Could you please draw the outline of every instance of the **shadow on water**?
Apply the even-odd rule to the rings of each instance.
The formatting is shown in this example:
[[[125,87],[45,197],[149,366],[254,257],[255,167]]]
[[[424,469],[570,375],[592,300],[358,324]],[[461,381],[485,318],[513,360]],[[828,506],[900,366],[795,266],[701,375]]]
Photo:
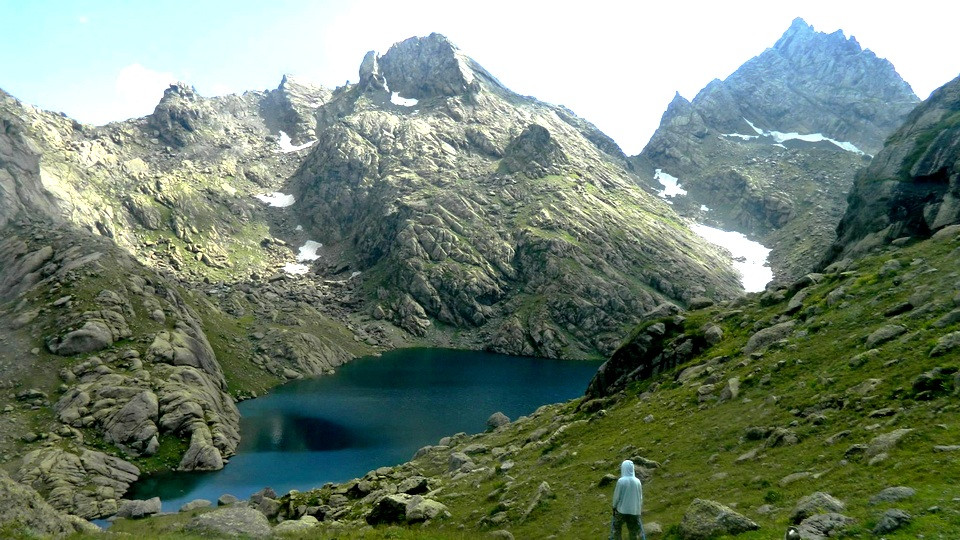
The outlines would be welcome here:
[[[329,419],[277,413],[264,416],[242,419],[241,424],[241,431],[244,435],[238,448],[238,452],[317,452],[339,450],[350,448],[361,448],[371,445],[368,438],[342,424]]]

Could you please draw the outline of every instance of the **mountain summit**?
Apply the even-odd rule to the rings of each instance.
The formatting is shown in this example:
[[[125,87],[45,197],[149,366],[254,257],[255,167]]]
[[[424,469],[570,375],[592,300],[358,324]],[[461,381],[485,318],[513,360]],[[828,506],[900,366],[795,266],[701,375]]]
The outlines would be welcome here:
[[[750,60],[725,79],[711,81],[691,102],[677,94],[664,113],[660,127],[634,162],[642,177],[654,188],[656,169],[679,178],[688,195],[672,200],[680,213],[752,236],[772,248],[771,259],[776,277],[787,280],[800,276],[816,263],[833,236],[832,225],[839,219],[854,170],[862,166],[919,101],[891,64],[839,31],[829,34],[818,32],[798,18],[772,47]]]

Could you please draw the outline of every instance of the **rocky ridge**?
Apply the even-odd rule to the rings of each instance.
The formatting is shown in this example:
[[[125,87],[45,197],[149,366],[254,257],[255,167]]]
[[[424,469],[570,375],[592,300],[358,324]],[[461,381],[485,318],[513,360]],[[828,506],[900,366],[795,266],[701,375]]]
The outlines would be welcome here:
[[[665,111],[660,127],[640,155],[633,158],[639,175],[653,189],[661,189],[655,178],[658,170],[678,178],[686,194],[670,198],[678,212],[703,222],[744,233],[772,248],[771,259],[776,278],[789,282],[810,271],[822,256],[824,245],[834,241],[833,225],[842,215],[855,171],[866,164],[919,101],[891,64],[838,31],[828,36],[797,18],[775,45],[742,65],[728,78],[711,82],[690,102],[678,94]]]

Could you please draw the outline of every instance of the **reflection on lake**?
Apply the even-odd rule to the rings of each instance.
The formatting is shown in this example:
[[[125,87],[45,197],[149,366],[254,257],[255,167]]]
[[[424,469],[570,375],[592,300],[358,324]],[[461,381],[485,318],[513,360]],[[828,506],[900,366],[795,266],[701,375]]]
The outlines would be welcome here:
[[[136,484],[125,497],[141,499],[160,495],[164,511],[175,511],[184,503],[200,497],[214,501],[225,492],[243,498],[268,485],[283,494],[292,489],[307,490],[331,481],[339,482],[354,478],[380,466],[397,464],[410,459],[417,449],[459,431],[478,432],[485,430],[485,421],[492,413],[500,410],[512,418],[533,412],[540,405],[568,400],[581,395],[600,363],[506,356],[480,352],[439,349],[407,349],[385,353],[382,357],[358,359],[344,366],[333,376],[291,382],[260,398],[240,403],[242,439],[236,454],[224,470],[206,473],[167,473],[145,478]]]

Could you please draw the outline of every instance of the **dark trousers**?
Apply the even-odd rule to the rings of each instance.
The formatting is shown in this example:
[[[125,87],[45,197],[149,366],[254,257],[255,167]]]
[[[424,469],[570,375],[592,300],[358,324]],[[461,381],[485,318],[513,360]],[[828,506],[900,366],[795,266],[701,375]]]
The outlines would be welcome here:
[[[630,540],[636,540],[639,538],[646,540],[645,533],[640,516],[631,514],[622,514],[614,509],[611,524],[610,540],[618,540],[622,539],[622,528],[625,523],[628,530],[628,536]]]

